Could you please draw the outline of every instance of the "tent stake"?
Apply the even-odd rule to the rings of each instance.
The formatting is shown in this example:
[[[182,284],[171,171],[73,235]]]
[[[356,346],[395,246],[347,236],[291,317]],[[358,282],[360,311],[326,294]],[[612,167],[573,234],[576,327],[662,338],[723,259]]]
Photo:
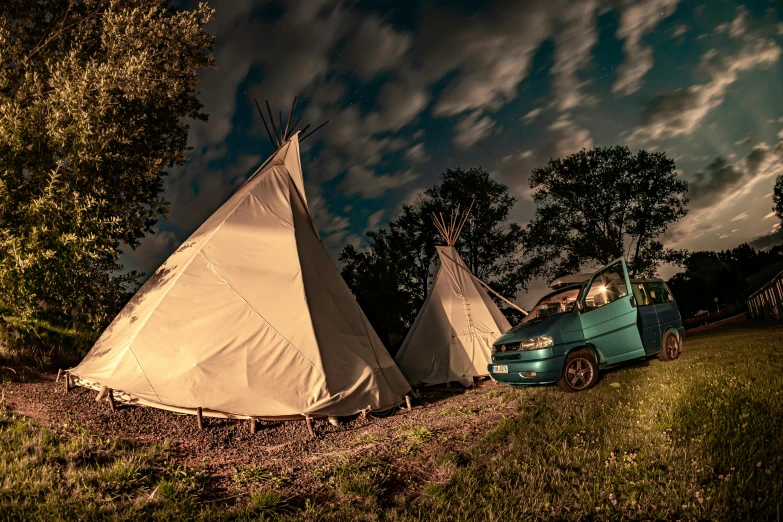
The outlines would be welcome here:
[[[252,419],[249,419],[250,425],[250,433],[252,434],[256,434],[257,428],[257,423],[255,419],[254,418],[250,418]]]
[[[412,411],[411,399],[409,395],[407,395],[405,396],[407,409],[409,412]]]
[[[313,429],[311,417],[309,415],[305,415],[305,418],[308,430],[310,434],[311,438],[315,438],[315,434]]]
[[[197,421],[199,430],[203,430],[203,423],[202,408],[198,406],[197,411]]]
[[[69,392],[70,386],[70,378],[68,373],[66,372],[64,375],[64,390],[66,394]]]
[[[58,373],[56,379],[56,384],[60,380],[62,372],[62,369],[58,369]]]
[[[99,402],[105,398],[109,390],[106,386],[102,386],[95,400],[94,401]]]
[[[116,413],[116,408],[114,399],[113,395],[113,391],[112,389],[108,389],[107,399],[109,403],[111,411]]]

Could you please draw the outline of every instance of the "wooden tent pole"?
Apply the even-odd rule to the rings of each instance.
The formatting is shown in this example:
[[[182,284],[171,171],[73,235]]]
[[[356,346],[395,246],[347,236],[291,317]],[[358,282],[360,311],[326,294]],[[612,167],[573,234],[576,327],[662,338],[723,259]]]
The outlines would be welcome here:
[[[286,124],[286,126],[285,131],[283,135],[285,140],[288,138],[289,126],[291,122],[292,115],[294,110],[297,98],[295,95],[289,114]]]
[[[446,254],[443,254],[456,265],[466,272],[474,279],[484,286],[488,290],[498,297],[510,306],[516,309],[522,313],[526,316],[528,315],[528,312],[523,309],[500,294],[494,290],[486,283],[473,274],[473,273]]]
[[[315,435],[314,430],[312,425],[312,421],[310,415],[306,414],[305,413],[305,418],[308,430],[310,434],[311,438],[315,438]]]
[[[289,130],[286,138],[287,140],[289,136],[292,135],[297,125],[301,119],[301,116],[299,116],[294,122],[294,123]]]
[[[113,391],[112,389],[108,389],[107,398],[108,401],[112,412],[116,412],[116,407],[113,395]]]
[[[202,408],[198,406],[197,411],[197,422],[199,430],[203,430],[203,417]]]
[[[281,138],[281,143],[285,142],[284,137],[282,121],[282,112],[283,111],[279,110],[279,122]]]
[[[259,105],[257,101],[257,100],[254,99],[256,105],[260,115],[261,115],[263,123],[269,138],[272,145],[275,150],[277,149],[277,146],[274,140],[264,117],[262,110]]]
[[[271,109],[269,105],[268,100],[265,100],[266,105],[268,112],[269,117],[274,131],[275,138],[277,142],[277,147],[279,148],[281,144],[278,139],[277,131],[272,113],[271,114]]]
[[[409,412],[412,411],[412,408],[410,395],[407,395],[405,396],[407,409]]]
[[[324,126],[329,123],[330,120],[328,120],[322,124],[306,135],[301,138],[300,141],[301,142],[305,140],[308,137]]]
[[[255,434],[257,430],[257,424],[256,419],[252,418],[249,420],[250,424],[250,432],[251,434]]]

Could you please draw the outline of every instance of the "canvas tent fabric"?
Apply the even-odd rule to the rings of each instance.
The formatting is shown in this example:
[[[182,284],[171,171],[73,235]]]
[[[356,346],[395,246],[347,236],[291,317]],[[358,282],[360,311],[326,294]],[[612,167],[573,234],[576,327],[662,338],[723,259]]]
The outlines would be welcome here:
[[[467,386],[472,383],[473,377],[488,374],[487,365],[491,363],[490,347],[495,340],[510,328],[510,324],[483,288],[472,276],[454,246],[438,246],[437,250],[441,261],[433,287],[408,334],[395,358],[404,376],[413,385],[434,385],[455,381]]]
[[[245,418],[301,418],[305,416],[341,416],[400,405],[410,388],[353,297],[318,236],[305,197],[297,134],[291,138],[156,271],[105,331],[82,362],[70,371],[76,383],[97,389],[108,387],[130,402],[190,413],[201,407],[204,415]]]

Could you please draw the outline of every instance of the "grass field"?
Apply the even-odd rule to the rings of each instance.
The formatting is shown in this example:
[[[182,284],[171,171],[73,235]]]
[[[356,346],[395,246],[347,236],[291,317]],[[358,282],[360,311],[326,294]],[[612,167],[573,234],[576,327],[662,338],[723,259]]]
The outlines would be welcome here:
[[[165,447],[135,448],[114,440],[103,440],[67,423],[52,431],[3,409],[0,413],[0,518],[186,519],[425,520],[646,519],[779,520],[783,479],[783,329],[776,324],[745,324],[689,336],[680,360],[668,364],[653,360],[605,373],[595,390],[568,395],[551,386],[526,389],[496,387],[476,393],[502,394],[515,404],[514,412],[458,453],[441,452],[428,464],[429,478],[421,482],[396,473],[388,461],[368,455],[354,459],[335,458],[332,464],[312,471],[322,484],[318,502],[299,497],[284,486],[287,478],[266,473],[262,468],[237,471],[236,492],[229,500],[205,496],[211,477],[197,469],[181,469],[173,465]],[[438,445],[438,434],[425,425],[412,426],[402,448]],[[472,412],[443,409],[440,415],[468,415]],[[377,444],[402,444],[394,439]]]

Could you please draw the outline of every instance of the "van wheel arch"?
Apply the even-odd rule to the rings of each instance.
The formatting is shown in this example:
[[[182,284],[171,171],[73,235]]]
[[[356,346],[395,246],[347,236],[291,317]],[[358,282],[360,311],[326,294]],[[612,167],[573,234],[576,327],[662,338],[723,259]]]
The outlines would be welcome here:
[[[580,345],[570,349],[570,350],[563,355],[567,358],[569,354],[576,350],[584,349],[588,349],[592,351],[597,363],[600,369],[602,364],[605,364],[606,360],[603,354],[594,345],[587,343],[589,344]]]

